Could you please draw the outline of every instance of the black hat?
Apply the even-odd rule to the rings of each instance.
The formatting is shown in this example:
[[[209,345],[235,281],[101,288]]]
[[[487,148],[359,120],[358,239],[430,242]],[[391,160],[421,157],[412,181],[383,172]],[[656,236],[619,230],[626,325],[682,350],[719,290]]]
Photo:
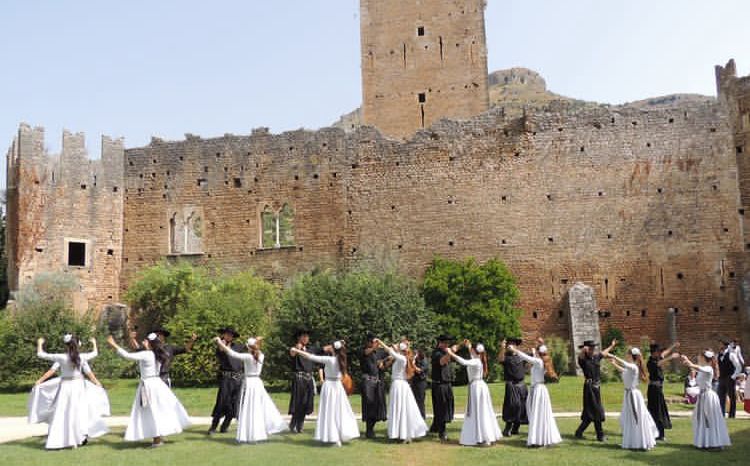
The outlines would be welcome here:
[[[376,339],[376,337],[372,332],[368,332],[365,339],[367,343],[371,343],[372,341]]]
[[[523,342],[522,338],[516,337],[508,337],[506,340],[507,343],[513,345],[521,345]]]
[[[585,340],[583,344],[578,347],[580,349],[587,347],[593,348],[598,346],[598,344],[593,340]]]
[[[652,353],[660,352],[661,348],[660,344],[656,343],[652,343],[651,345],[650,343],[649,350]]]
[[[299,339],[302,335],[309,335],[310,333],[310,331],[308,329],[304,328],[300,328],[295,331],[294,336],[295,339]]]
[[[446,342],[453,341],[456,339],[452,336],[447,334],[442,334],[435,339],[439,342]]]
[[[234,338],[239,338],[240,335],[233,327],[229,326],[225,327],[218,330],[218,333],[222,335],[225,334],[232,334]]]
[[[158,327],[152,331],[154,332],[152,333],[160,334],[166,338],[170,337],[171,334],[172,333],[162,327]]]

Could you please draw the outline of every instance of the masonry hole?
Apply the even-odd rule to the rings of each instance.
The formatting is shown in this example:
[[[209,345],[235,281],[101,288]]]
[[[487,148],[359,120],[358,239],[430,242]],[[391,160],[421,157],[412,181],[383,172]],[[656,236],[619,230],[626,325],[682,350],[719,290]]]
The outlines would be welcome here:
[[[738,211],[739,215],[744,216],[745,212],[745,209],[739,209]]]
[[[710,128],[710,132],[712,133],[716,133],[717,131],[717,129],[715,128]]]
[[[662,188],[658,188],[657,191],[659,194],[663,193],[663,189]]]
[[[551,194],[547,194],[546,197],[548,201],[551,201],[552,200],[552,196]]]
[[[564,316],[564,312],[562,311],[558,311],[558,318],[562,319]]]
[[[203,178],[199,178],[197,181],[197,185],[200,187],[207,187],[207,179]]]
[[[645,310],[641,310],[641,317],[646,317],[647,315],[647,310],[643,309]]]
[[[700,311],[699,307],[695,306],[693,307],[693,311],[697,313],[698,312]]]
[[[631,314],[631,313],[628,309],[628,311],[626,311],[626,315],[628,318]]]
[[[425,36],[425,30],[424,26],[421,26],[417,27],[417,35],[421,37],[424,36]]]
[[[449,241],[449,246],[453,247],[454,245],[454,241]]]
[[[679,274],[678,272],[676,276],[678,280],[682,280],[684,278],[684,274],[680,272]]]
[[[254,177],[254,182],[257,183],[259,182],[259,179],[256,177]]]
[[[204,166],[204,172],[207,173],[209,172],[209,168],[208,166]]]
[[[607,234],[607,239],[612,239],[612,235],[611,234]]]
[[[673,235],[673,231],[671,230],[669,230],[667,234],[669,235],[667,236],[671,236]]]
[[[505,195],[501,197],[501,201],[503,202],[507,202],[507,195],[506,197]]]
[[[733,309],[734,312],[738,312],[739,311],[739,307],[738,306],[734,306]]]
[[[675,123],[674,122],[674,118],[669,118],[668,122],[671,124]]]
[[[421,103],[425,103],[426,101],[426,93],[418,93],[418,102]]]
[[[319,176],[316,172],[314,175],[313,173],[313,178],[315,179],[319,179]]]
[[[553,243],[554,242],[554,238],[552,237],[548,237],[548,241],[549,243]]]
[[[234,187],[237,188],[241,188],[242,186],[242,182],[241,178],[235,178],[233,179]]]
[[[737,154],[741,154],[745,151],[744,150],[743,146],[737,146],[736,149]]]
[[[735,272],[730,272],[729,275],[730,278],[735,278],[736,274]]]
[[[727,228],[723,228],[724,233],[728,233],[729,231],[729,229]]]
[[[534,311],[532,314],[533,318],[536,319],[538,318],[538,314],[537,311]]]
[[[294,179],[295,181],[299,180],[299,176],[298,175],[294,175]]]
[[[653,145],[649,142],[645,145],[649,148],[653,147],[651,146]]]
[[[86,190],[87,189],[87,185],[85,184],[81,184],[80,186],[82,190]]]
[[[580,151],[581,153],[585,152],[585,147],[583,146],[580,147]]]
[[[352,164],[351,167],[353,169],[357,169],[359,165],[357,164]]]
[[[108,249],[107,251],[107,255],[109,256],[113,256],[114,254],[114,250],[112,249]]]

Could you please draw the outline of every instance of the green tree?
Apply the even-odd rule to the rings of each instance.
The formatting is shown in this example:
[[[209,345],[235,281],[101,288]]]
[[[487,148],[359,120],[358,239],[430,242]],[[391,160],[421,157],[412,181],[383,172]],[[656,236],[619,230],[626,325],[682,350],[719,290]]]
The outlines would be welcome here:
[[[277,379],[286,379],[285,373],[289,366],[288,348],[294,343],[293,338],[294,331],[304,326],[311,330],[311,340],[320,347],[337,339],[347,340],[350,353],[350,368],[355,377],[359,374],[359,360],[357,356],[370,332],[388,342],[397,340],[404,336],[412,340],[417,347],[424,347],[432,342],[436,332],[434,315],[426,309],[417,284],[409,278],[392,271],[377,271],[363,268],[351,271],[316,270],[296,277],[283,295],[281,306],[275,317],[273,340],[270,346],[272,361],[268,368]]]
[[[512,274],[500,260],[492,259],[481,265],[473,257],[463,261],[457,261],[435,258],[426,272],[423,285],[423,292],[427,308],[437,314],[437,322],[441,332],[449,333],[459,338],[468,338],[475,342],[483,342],[490,351],[490,357],[497,349],[497,342],[503,338],[520,334],[519,310],[516,306],[520,295]]]

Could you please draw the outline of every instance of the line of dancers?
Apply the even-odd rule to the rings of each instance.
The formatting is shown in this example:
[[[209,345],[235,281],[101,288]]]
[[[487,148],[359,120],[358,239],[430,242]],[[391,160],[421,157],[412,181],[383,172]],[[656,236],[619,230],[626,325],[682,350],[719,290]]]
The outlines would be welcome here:
[[[545,342],[541,338],[529,354],[520,350],[521,338],[502,340],[497,360],[503,365],[506,388],[501,416],[506,426],[501,430],[486,380],[489,370],[486,346],[466,340],[454,345],[452,336],[441,335],[429,361],[424,355],[415,355],[407,338],[389,345],[370,334],[362,352],[362,415],[368,439],[374,437],[375,423],[385,421],[387,437],[406,444],[432,433],[447,442],[446,426],[454,418],[453,363],[466,367],[468,381],[468,401],[459,440],[460,445],[489,447],[504,437],[518,435],[521,424],[528,424],[528,447],[549,447],[562,442],[545,381],[556,378]],[[309,330],[297,331],[295,345],[289,349],[293,372],[288,426],[260,380],[265,358],[262,349],[263,337],[252,337],[238,345],[239,333],[227,326],[215,340],[220,368],[219,388],[208,434],[214,434],[222,418],[221,431],[226,432],[233,417],[238,419],[236,438],[238,443],[256,443],[282,432],[301,433],[306,416],[312,413],[317,390],[315,373],[323,377],[314,440],[337,446],[361,436],[343,381],[349,375],[348,344],[341,339],[323,347],[321,355],[309,348]],[[652,344],[650,360],[645,365],[639,348],[631,348],[626,359],[612,354],[616,340],[599,353],[596,342],[584,341],[578,360],[584,375],[582,421],[574,436],[579,439],[593,422],[598,440],[604,442],[603,423],[605,419],[600,390],[600,361],[607,359],[623,374],[624,394],[620,421],[623,449],[651,450],[672,426],[663,392],[664,368],[668,362],[680,358],[683,364],[696,371],[700,392],[692,419],[695,447],[709,449],[732,445],[718,398],[712,387],[716,354],[706,349],[695,364],[675,351],[679,344],[663,350]],[[44,352],[44,339],[38,339],[37,356],[55,363],[34,386],[29,403],[29,422],[48,422],[47,449],[75,448],[108,432],[102,417],[109,415],[109,401],[88,362],[98,355],[96,341],[91,339],[92,351],[84,354],[76,337],[64,334],[65,353],[51,354]],[[131,339],[132,352],[120,347],[111,335],[106,341],[121,357],[138,363],[140,378],[124,438],[128,441],[152,440],[152,448],[164,445],[164,437],[180,433],[191,424],[187,412],[170,388],[168,370],[175,355],[191,350],[195,335],[184,349],[175,348],[165,342],[169,332],[158,328],[138,344]],[[433,420],[428,429],[424,408],[427,367],[431,365]],[[390,367],[392,381],[387,405],[382,375]],[[639,381],[648,381],[648,406],[639,389]],[[524,380],[527,365],[532,373],[530,390]],[[468,353],[468,360],[458,355],[462,348]],[[47,380],[59,369],[61,378]]]

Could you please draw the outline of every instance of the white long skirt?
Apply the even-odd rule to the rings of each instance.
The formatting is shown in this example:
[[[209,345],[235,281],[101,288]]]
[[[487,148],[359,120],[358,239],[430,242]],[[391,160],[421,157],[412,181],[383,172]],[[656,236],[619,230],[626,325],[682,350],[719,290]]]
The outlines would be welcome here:
[[[642,393],[637,389],[629,390],[625,391],[623,402],[621,415],[619,420],[622,431],[622,449],[649,450],[655,447],[657,438],[659,434],[658,429],[652,417],[647,409]]]
[[[388,411],[387,428],[389,438],[409,441],[416,438],[424,437],[427,433],[428,428],[422,416],[408,381],[396,379],[392,381]]]
[[[129,423],[124,436],[126,441],[138,441],[148,438],[168,436],[182,432],[182,430],[190,425],[190,420],[185,409],[163,380],[158,377],[143,378],[138,387],[132,408]]]
[[[47,381],[33,388],[28,401],[29,423],[49,423],[48,433],[45,449],[59,449],[80,446],[85,439],[98,437],[108,433],[108,428],[102,417],[109,415],[109,401],[105,392],[102,388],[82,379],[63,380],[60,377]]]
[[[469,386],[469,400],[463,425],[460,436],[460,444],[469,446],[495,442],[502,438],[502,433],[497,420],[488,386],[483,380],[478,380],[473,382]]]
[[[726,422],[721,412],[721,408],[719,399],[716,393],[712,390],[707,390],[699,395],[697,403],[693,411],[692,420],[692,424],[694,440],[694,445],[699,448],[718,448],[731,445],[731,441],[728,433]]]
[[[238,419],[236,441],[241,442],[255,442],[267,440],[269,435],[285,431],[287,426],[279,411],[265,389],[262,380],[258,377],[246,377],[243,389]]]
[[[359,428],[347,395],[341,381],[335,380],[326,380],[323,384],[320,393],[320,401],[314,439],[324,443],[332,443],[345,442],[359,437]]]
[[[562,439],[553,414],[549,393],[547,388],[543,382],[532,386],[531,390],[526,402],[529,423],[528,432],[527,445],[532,446],[547,446],[560,443]]]

